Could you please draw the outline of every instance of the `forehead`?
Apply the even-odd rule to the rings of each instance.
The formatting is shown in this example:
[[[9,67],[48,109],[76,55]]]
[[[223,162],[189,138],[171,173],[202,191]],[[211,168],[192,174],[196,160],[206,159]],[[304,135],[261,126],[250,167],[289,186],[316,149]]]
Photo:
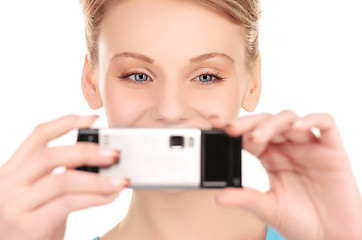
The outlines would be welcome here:
[[[137,51],[151,56],[156,55],[167,57],[169,58],[175,54],[185,57],[190,57],[207,52],[223,52],[237,59],[244,55],[243,52],[244,48],[242,28],[238,25],[194,0],[190,1],[170,0],[130,0],[126,1],[121,1],[113,6],[108,10],[107,15],[102,22],[100,36],[100,43],[108,52],[113,53],[120,51]]]

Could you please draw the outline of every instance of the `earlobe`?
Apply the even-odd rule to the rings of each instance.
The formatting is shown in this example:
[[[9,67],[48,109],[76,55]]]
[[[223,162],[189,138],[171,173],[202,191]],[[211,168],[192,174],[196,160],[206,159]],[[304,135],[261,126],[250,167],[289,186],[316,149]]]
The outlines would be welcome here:
[[[99,92],[98,87],[96,84],[96,76],[94,68],[91,65],[88,60],[88,56],[86,55],[82,73],[81,85],[83,94],[88,104],[91,109],[97,109],[103,106],[103,103]]]
[[[254,111],[259,101],[261,93],[261,66],[260,62],[256,68],[250,73],[250,78],[248,82],[247,88],[242,102],[241,107],[248,112],[250,112]]]

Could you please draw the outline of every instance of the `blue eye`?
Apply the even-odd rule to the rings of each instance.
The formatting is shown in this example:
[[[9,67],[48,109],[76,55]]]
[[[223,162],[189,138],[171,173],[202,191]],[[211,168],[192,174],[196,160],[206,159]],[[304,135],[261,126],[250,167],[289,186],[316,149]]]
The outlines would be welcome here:
[[[150,82],[151,82],[152,78],[151,80],[150,77],[148,75],[141,72],[129,72],[117,77],[120,78],[118,79],[130,81],[131,83],[140,84],[146,84]]]
[[[131,82],[141,84],[145,84],[149,83],[153,81],[148,75],[141,72],[130,72],[124,74],[120,76],[118,76],[118,78],[123,80],[127,80]],[[212,84],[224,81],[225,78],[224,78],[218,75],[220,74],[215,74],[209,72],[202,74],[192,80],[198,82],[201,84],[206,84],[204,85]]]
[[[149,77],[147,75],[140,73],[136,74],[134,74],[127,76],[129,77],[133,80],[137,81],[138,82],[143,82],[147,81]],[[133,78],[130,76],[134,76],[134,78]]]
[[[215,74],[209,72],[202,74],[195,78],[195,80],[204,85],[212,84],[224,81],[225,78],[224,78],[218,75],[220,74]]]
[[[197,78],[201,81],[199,82],[211,82],[212,81],[214,76],[205,74],[203,75],[201,75]]]

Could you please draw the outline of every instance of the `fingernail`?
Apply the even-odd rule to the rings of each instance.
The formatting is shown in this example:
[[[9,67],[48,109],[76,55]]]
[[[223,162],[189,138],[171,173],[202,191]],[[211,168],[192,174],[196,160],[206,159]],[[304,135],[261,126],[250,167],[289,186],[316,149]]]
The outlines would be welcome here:
[[[83,116],[79,119],[78,124],[78,128],[87,128],[91,127],[91,126],[94,122],[95,120],[99,118],[99,116],[97,115],[89,115],[87,116]]]
[[[254,130],[251,134],[250,134],[252,141],[256,142],[261,141],[262,133],[263,132],[259,129]]]
[[[110,178],[109,181],[111,185],[116,186],[128,186],[129,184],[129,179],[125,178]]]
[[[311,128],[310,130],[314,136],[318,139],[321,138],[321,134],[320,129],[319,129],[315,127]]]
[[[103,147],[100,147],[99,150],[99,154],[102,156],[107,157],[111,157],[115,159],[115,160],[119,160],[120,152],[120,151],[115,149]]]
[[[292,128],[297,129],[303,128],[302,127],[304,123],[303,120],[299,119],[295,120],[292,124]]]

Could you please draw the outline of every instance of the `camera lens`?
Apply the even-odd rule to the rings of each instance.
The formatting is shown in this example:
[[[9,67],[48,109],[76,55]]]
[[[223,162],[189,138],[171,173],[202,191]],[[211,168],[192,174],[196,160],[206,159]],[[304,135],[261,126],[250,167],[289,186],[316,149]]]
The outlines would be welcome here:
[[[170,141],[170,146],[173,147],[178,147],[183,148],[184,146],[184,137],[182,136],[171,136]]]

